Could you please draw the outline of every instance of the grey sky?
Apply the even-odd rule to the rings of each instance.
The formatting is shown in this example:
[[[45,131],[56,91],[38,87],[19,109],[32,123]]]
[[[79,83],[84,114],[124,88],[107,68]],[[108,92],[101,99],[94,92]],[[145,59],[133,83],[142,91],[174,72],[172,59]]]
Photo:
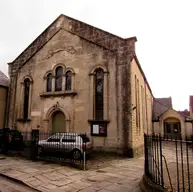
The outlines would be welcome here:
[[[0,35],[0,69],[7,75],[7,63],[12,61],[55,19],[62,13],[69,16],[110,32],[122,37],[127,37],[136,36],[138,40],[136,44],[136,52],[141,65],[145,73],[155,97],[165,97],[172,96],[173,101],[173,105],[176,110],[188,108],[189,102],[189,95],[193,94],[192,78],[193,60],[192,54],[193,50],[193,30],[192,26],[193,10],[192,12],[193,2],[189,0],[136,0],[71,0],[0,0],[0,22],[1,26]]]

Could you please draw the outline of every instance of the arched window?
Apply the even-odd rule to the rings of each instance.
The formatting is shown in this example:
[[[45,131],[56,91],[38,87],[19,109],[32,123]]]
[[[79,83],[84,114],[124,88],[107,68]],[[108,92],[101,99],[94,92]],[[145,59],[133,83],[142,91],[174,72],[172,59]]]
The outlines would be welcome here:
[[[97,69],[95,72],[95,83],[94,81],[95,87],[95,119],[98,120],[103,120],[104,112],[104,95],[103,97],[104,91],[104,71],[101,69]]]
[[[47,80],[46,89],[47,92],[51,92],[52,90],[52,75],[50,72],[47,76]]]
[[[56,68],[56,72],[55,83],[55,91],[62,91],[62,82],[63,68],[60,66]]]
[[[65,86],[65,90],[71,90],[72,78],[72,72],[71,71],[67,71],[66,74],[66,79]]]
[[[24,80],[24,111],[23,116],[24,114],[24,119],[27,120],[28,118],[29,103],[29,99],[30,87],[30,79],[28,78]]]

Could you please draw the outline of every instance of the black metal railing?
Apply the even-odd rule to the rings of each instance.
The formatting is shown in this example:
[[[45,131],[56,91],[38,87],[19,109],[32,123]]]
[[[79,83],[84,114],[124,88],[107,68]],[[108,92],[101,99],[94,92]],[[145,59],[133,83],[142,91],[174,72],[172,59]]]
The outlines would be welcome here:
[[[178,136],[166,137],[162,137],[154,134],[150,135],[145,134],[144,137],[145,159],[144,171],[146,176],[154,183],[158,185],[162,188],[166,188],[172,191],[193,191],[193,140],[188,140],[187,136],[184,140]]]
[[[33,130],[29,132],[17,132],[17,136],[10,135],[10,129],[2,129],[2,135],[0,131],[0,151],[5,154],[9,154],[10,153],[24,156],[32,160],[38,160],[51,161],[63,163],[69,163],[75,165],[80,165],[79,167],[82,169],[86,169],[86,160],[87,154],[91,152],[92,148],[89,137],[85,134],[81,133],[71,133],[65,132],[51,133],[41,132],[38,130]]]

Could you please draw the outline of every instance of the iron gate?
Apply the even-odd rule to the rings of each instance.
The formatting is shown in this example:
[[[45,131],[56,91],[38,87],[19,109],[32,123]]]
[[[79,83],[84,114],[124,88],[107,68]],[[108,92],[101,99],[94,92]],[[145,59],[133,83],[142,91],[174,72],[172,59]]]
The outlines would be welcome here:
[[[145,165],[144,174],[154,183],[164,189],[166,188],[170,191],[184,191],[182,192],[189,191],[193,191],[193,139],[190,140],[186,137],[185,141],[184,139],[178,137],[174,138],[163,138],[159,135],[150,135],[144,134],[145,160]]]

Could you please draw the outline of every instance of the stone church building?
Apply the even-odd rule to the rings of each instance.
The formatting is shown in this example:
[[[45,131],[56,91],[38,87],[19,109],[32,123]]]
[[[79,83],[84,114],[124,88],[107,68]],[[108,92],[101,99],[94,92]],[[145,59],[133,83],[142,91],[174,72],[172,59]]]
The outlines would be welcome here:
[[[33,41],[13,62],[9,63],[10,89],[8,97],[8,126],[23,131],[29,131],[32,129],[38,129],[42,132],[79,132],[86,133],[91,137],[94,148],[110,151],[126,152],[132,157],[142,153],[143,149],[143,136],[144,132],[150,132],[152,128],[152,112],[153,98],[151,90],[137,58],[135,50],[136,37],[124,39],[84,23],[63,15],[61,15]]]

